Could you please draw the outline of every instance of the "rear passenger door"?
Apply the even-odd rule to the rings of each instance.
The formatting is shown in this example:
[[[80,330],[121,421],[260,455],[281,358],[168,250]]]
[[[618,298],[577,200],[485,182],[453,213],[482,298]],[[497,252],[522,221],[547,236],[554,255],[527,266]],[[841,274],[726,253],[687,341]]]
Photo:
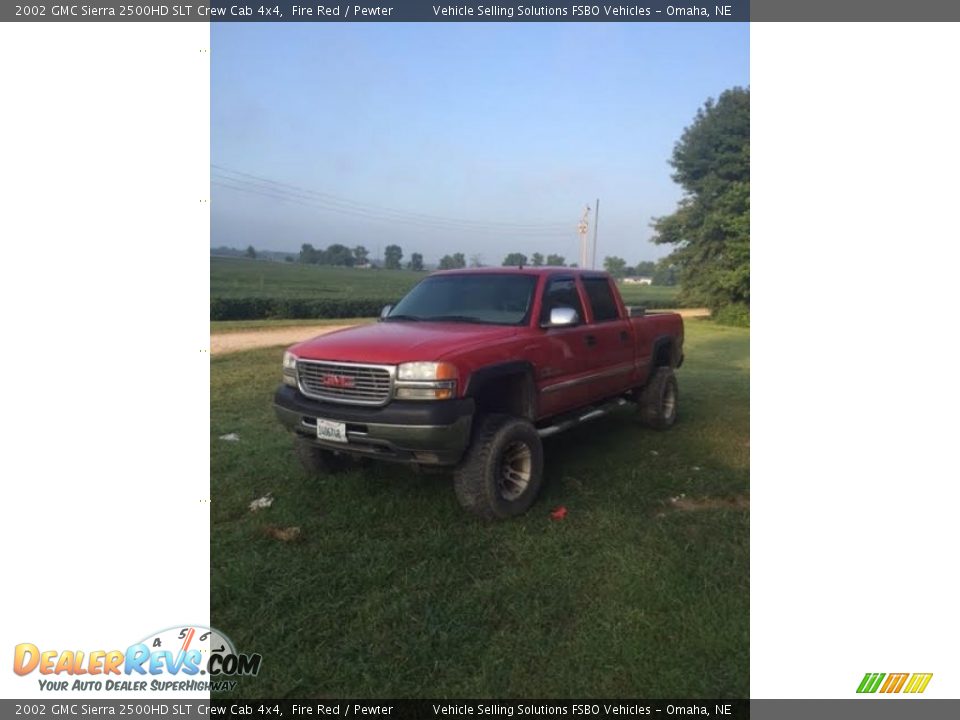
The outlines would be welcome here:
[[[587,383],[587,402],[617,395],[630,386],[634,367],[634,348],[629,320],[621,314],[611,279],[606,276],[583,275],[581,280],[590,310],[586,337],[585,364],[591,380]]]
[[[588,332],[585,312],[574,276],[557,275],[549,278],[545,286],[538,323],[542,327],[549,322],[551,310],[560,307],[570,307],[578,313],[579,321],[576,325],[543,329],[546,339],[546,358],[538,370],[537,384],[539,391],[539,416],[553,415],[585,404],[586,389],[583,383],[587,369],[585,359],[586,336]]]

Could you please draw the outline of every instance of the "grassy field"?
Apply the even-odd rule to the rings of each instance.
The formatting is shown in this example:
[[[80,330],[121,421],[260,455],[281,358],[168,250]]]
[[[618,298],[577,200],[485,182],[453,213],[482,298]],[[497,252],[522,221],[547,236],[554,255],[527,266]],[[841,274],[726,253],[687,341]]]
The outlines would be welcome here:
[[[383,303],[397,301],[415,284],[425,277],[425,273],[320,266],[260,261],[238,258],[211,257],[211,319],[218,321],[278,318],[300,318],[347,317],[358,313],[377,314]],[[677,288],[631,285],[620,286],[627,303],[660,308],[672,306],[676,301]]]
[[[398,299],[424,277],[424,273],[402,270],[377,270],[284,263],[236,258],[211,257],[211,297],[271,297],[328,299],[341,298],[394,297]]]
[[[291,453],[291,440],[272,417],[271,394],[279,378],[280,348],[239,353],[211,360],[211,623],[228,634],[241,649],[265,656],[260,676],[240,682],[238,697],[746,697],[748,692],[749,523],[742,505],[748,495],[749,331],[695,320],[687,323],[687,361],[679,373],[682,409],[677,426],[663,434],[641,428],[628,410],[545,441],[546,481],[543,496],[525,517],[494,524],[477,521],[458,509],[449,478],[378,464],[321,482],[304,476]],[[300,526],[301,542],[283,543],[266,535],[267,526]],[[251,514],[247,503],[269,492],[276,496],[272,508]],[[562,504],[569,510],[565,520],[550,520],[549,511]],[[238,432],[239,442],[221,441],[218,436]]]
[[[624,301],[627,305],[636,304],[656,303],[656,307],[662,308],[667,307],[679,307],[677,299],[679,288],[675,286],[658,286],[631,284],[618,283],[618,288]]]
[[[376,321],[375,317],[358,318],[312,319],[288,319],[256,320],[222,321],[210,321],[210,334],[225,334],[248,331],[264,330],[289,327],[344,325],[351,325],[362,324]]]

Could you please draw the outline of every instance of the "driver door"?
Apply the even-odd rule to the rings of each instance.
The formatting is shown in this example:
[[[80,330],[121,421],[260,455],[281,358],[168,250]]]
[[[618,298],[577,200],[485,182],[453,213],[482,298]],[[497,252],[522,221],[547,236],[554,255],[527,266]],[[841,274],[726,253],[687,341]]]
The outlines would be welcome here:
[[[588,371],[584,348],[589,329],[585,322],[584,306],[574,276],[559,275],[550,278],[545,287],[538,321],[545,335],[546,360],[538,370],[537,384],[539,395],[539,413],[540,417],[553,415],[582,406],[586,401],[586,388],[583,377]],[[575,309],[579,320],[576,324],[558,327],[544,327],[549,321],[551,311],[559,306]]]

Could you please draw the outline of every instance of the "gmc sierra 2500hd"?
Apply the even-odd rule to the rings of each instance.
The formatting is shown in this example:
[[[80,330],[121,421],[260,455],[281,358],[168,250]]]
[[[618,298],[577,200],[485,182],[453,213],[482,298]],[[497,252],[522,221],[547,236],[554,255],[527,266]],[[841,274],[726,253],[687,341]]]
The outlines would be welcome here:
[[[543,468],[542,438],[599,416],[628,401],[636,402],[643,423],[658,430],[671,427],[677,417],[678,389],[674,371],[683,362],[683,322],[675,313],[649,314],[625,307],[614,282],[606,273],[569,268],[521,267],[445,271],[428,275],[394,306],[385,306],[378,323],[337,331],[291,346],[283,356],[282,381],[273,400],[278,419],[295,434],[296,452],[309,473],[323,474],[343,469],[355,456],[453,468],[455,493],[462,507],[488,519],[520,515],[532,505],[541,487]]]

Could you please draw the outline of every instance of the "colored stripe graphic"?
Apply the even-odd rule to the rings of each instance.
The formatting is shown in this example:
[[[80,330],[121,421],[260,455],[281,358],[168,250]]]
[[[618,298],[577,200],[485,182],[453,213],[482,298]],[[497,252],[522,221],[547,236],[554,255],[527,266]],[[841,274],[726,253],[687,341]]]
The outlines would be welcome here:
[[[872,693],[876,692],[885,676],[885,673],[871,673],[867,672],[856,691],[858,693]]]
[[[914,694],[923,693],[932,678],[933,673],[892,673],[888,675],[881,673],[871,673],[867,672],[864,676],[856,691],[858,693],[876,693],[879,689],[879,693],[893,694],[900,692]]]
[[[887,679],[884,683],[880,690],[881,693],[899,693],[910,674],[908,673],[893,673],[888,675]]]
[[[933,673],[914,673],[904,691],[906,693],[923,693],[932,678]]]

